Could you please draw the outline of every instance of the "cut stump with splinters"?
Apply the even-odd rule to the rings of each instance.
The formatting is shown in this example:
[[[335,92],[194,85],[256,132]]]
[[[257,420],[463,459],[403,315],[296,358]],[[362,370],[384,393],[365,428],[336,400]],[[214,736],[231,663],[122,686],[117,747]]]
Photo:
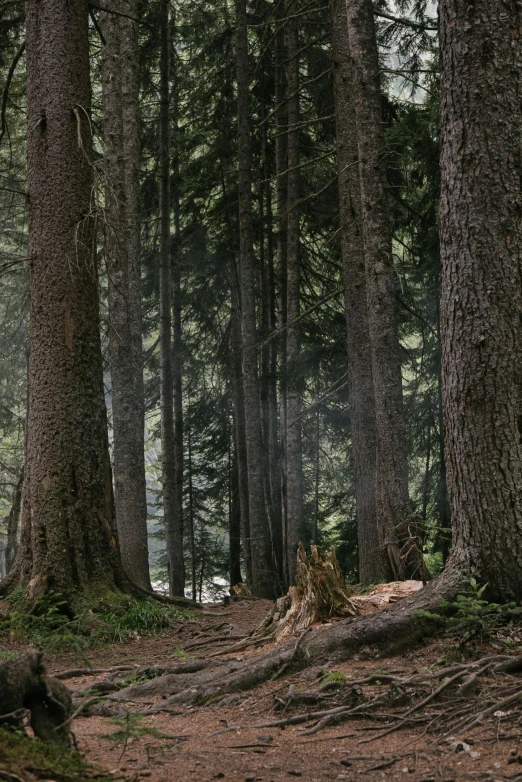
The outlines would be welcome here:
[[[298,548],[295,585],[289,588],[288,593],[277,600],[273,608],[263,622],[245,639],[218,653],[224,654],[283,640],[293,636],[299,636],[312,625],[335,618],[344,618],[357,615],[358,609],[346,584],[334,550],[327,553],[323,559],[318,546],[312,545],[309,558],[301,542]]]

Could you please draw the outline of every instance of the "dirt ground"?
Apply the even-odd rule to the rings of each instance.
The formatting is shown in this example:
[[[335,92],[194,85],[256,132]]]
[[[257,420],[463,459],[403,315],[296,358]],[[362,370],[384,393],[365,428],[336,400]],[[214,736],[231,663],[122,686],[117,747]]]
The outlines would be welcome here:
[[[79,749],[93,762],[122,777],[160,782],[227,780],[231,782],[277,782],[297,777],[303,780],[409,779],[415,782],[462,780],[522,780],[521,712],[507,711],[490,717],[463,735],[441,737],[430,731],[426,720],[408,721],[402,729],[375,740],[394,716],[383,711],[329,727],[314,736],[303,735],[310,725],[267,728],[264,723],[281,717],[286,712],[274,711],[275,698],[287,692],[292,685],[300,690],[313,689],[326,671],[317,667],[290,674],[219,703],[198,707],[180,707],[173,712],[146,716],[139,722],[138,736],[117,742],[109,736],[121,730],[126,718],[77,717],[73,726]],[[139,637],[125,645],[90,652],[90,663],[97,668],[126,664],[174,663],[180,649],[204,657],[231,643],[228,639],[243,635],[255,628],[271,609],[271,602],[247,599],[225,607],[221,605],[204,606],[206,615],[157,636]],[[378,660],[358,657],[329,669],[356,681],[372,672],[413,674],[427,672],[435,667],[461,661],[462,653],[457,650],[454,639],[441,638],[399,657]],[[105,677],[77,675],[65,681],[72,690],[87,689]],[[50,674],[78,666],[78,661],[66,656],[46,660]],[[162,700],[156,697],[129,706],[143,712]],[[267,649],[238,653],[236,659],[268,651]],[[474,651],[477,657],[496,652],[491,647]],[[161,737],[143,734],[143,727],[159,730]],[[293,707],[289,713],[303,712],[315,707]],[[520,686],[520,676],[512,675],[513,687]],[[503,673],[508,686],[511,678]]]

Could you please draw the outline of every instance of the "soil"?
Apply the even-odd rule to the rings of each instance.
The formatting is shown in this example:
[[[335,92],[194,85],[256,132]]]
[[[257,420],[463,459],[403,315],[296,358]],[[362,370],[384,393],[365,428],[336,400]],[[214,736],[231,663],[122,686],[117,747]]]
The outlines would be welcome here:
[[[392,716],[384,709],[325,729],[313,736],[303,735],[310,725],[266,728],[264,722],[324,707],[296,705],[285,711],[274,711],[275,697],[282,697],[292,686],[299,690],[316,689],[326,669],[317,667],[286,674],[249,691],[203,706],[178,708],[172,713],[161,713],[145,716],[128,742],[111,740],[110,734],[125,732],[125,716],[119,719],[98,717],[76,718],[73,727],[78,746],[88,761],[109,770],[114,776],[163,782],[226,780],[230,782],[277,782],[294,778],[305,780],[407,779],[417,782],[461,780],[522,780],[522,750],[519,755],[522,712],[508,710],[485,720],[467,733],[443,738],[429,730],[427,721],[408,722],[405,727],[383,738],[371,740],[391,723]],[[96,669],[125,664],[175,663],[180,649],[203,658],[230,644],[227,635],[234,639],[256,628],[274,605],[263,600],[241,600],[230,605],[206,605],[203,616],[156,636],[138,637],[124,645],[90,651],[89,660]],[[397,658],[380,659],[359,656],[330,670],[355,680],[374,672],[410,675],[463,660],[455,640],[444,636]],[[50,674],[82,666],[68,655],[46,659]],[[72,690],[87,689],[107,676],[76,676],[65,681]],[[121,708],[144,713],[162,698],[150,698]],[[232,660],[265,653],[269,647],[232,654]],[[502,683],[521,687],[520,675],[503,674]],[[497,652],[495,647],[485,646],[472,650],[476,658]],[[145,734],[142,727],[158,730],[162,737]],[[445,700],[436,702],[439,712],[445,708]],[[325,707],[335,706],[335,694]],[[206,641],[208,646],[188,647]]]

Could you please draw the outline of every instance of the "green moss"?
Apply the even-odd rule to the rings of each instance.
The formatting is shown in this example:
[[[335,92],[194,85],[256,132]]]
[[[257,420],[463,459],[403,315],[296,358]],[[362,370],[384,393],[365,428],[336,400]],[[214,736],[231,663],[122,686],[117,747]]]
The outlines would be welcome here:
[[[53,653],[64,651],[71,652],[86,661],[85,654],[89,648],[114,643],[125,643],[137,635],[149,635],[169,629],[174,620],[187,619],[191,614],[174,606],[161,604],[149,598],[138,599],[121,594],[116,596],[112,593],[112,603],[101,602],[83,609],[78,613],[71,608],[71,603],[55,592],[49,591],[31,606],[22,595],[12,602],[7,613],[0,620],[0,635],[15,641],[30,641]]]
[[[42,779],[55,779],[61,782],[83,782],[87,779],[96,777],[97,782],[108,782],[112,777],[89,765],[78,752],[64,752],[63,748],[57,745],[44,743],[35,738],[30,738],[20,731],[16,731],[5,728],[0,728],[0,780],[4,771],[6,779],[10,778],[9,774],[20,776],[27,771]]]

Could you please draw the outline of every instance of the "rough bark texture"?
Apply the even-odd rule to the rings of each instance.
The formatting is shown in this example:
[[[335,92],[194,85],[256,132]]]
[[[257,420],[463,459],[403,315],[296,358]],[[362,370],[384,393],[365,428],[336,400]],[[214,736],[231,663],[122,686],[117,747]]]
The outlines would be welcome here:
[[[300,215],[299,202],[300,190],[299,109],[299,71],[298,32],[296,20],[290,20],[287,24],[287,58],[288,112],[287,116],[288,128],[287,148],[288,152],[287,197],[287,285],[286,376],[286,496],[287,518],[286,552],[289,584],[294,584],[296,555],[299,543],[307,543],[307,533],[304,521],[301,422],[300,324],[298,320],[300,312]],[[296,14],[298,6],[296,1],[287,6],[288,13]]]
[[[178,59],[174,50],[172,56],[173,104],[174,145],[173,156],[173,175],[172,197],[174,224],[174,235],[171,246],[172,280],[172,309],[173,331],[172,354],[174,433],[174,511],[177,529],[177,535],[183,550],[184,530],[184,451],[183,396],[183,343],[181,273],[182,257],[180,186],[180,171],[178,145],[179,141],[179,90]],[[169,44],[174,49],[174,40]]]
[[[389,570],[377,522],[376,483],[376,431],[375,408],[366,287],[356,124],[354,109],[355,84],[349,49],[345,0],[332,0],[332,31],[336,125],[336,139],[344,287],[344,297],[347,331],[348,379],[350,410],[350,421],[357,519],[359,567],[359,579],[362,584],[374,584],[386,580]]]
[[[177,504],[174,419],[173,400],[174,395],[172,349],[172,282],[170,216],[170,189],[169,184],[170,166],[169,119],[170,96],[169,91],[169,8],[167,0],[161,0],[160,12],[161,40],[160,67],[160,261],[160,362],[161,366],[160,389],[162,465],[162,489],[170,595],[184,595],[185,579],[182,520],[176,514]]]
[[[264,474],[256,340],[255,277],[255,261],[253,247],[252,179],[252,164],[250,128],[248,42],[247,35],[247,17],[245,0],[236,0],[236,48],[238,115],[238,152],[239,174],[238,192],[239,202],[241,316],[243,377],[247,455],[253,592],[260,597],[273,598],[276,593],[269,525],[264,494]]]
[[[281,593],[284,579],[282,522],[281,510],[277,407],[277,346],[275,340],[266,338],[276,329],[275,311],[274,246],[271,183],[271,169],[267,135],[267,125],[264,121],[262,133],[263,182],[260,191],[259,201],[263,231],[260,246],[261,273],[260,277],[261,299],[261,320],[263,345],[261,353],[261,404],[264,454],[265,458],[265,493],[270,525],[273,561],[279,587],[278,592]],[[263,102],[261,112],[262,121],[266,120]]]
[[[241,569],[241,510],[240,505],[237,455],[234,449],[234,456],[232,457],[231,449],[229,443],[229,577],[230,587],[242,582]]]
[[[14,660],[0,663],[0,724],[6,724],[20,728],[26,711],[30,711],[30,724],[36,736],[44,741],[54,741],[69,746],[70,740],[70,725],[69,720],[72,710],[72,701],[70,693],[66,686],[57,679],[46,675],[46,671],[42,661],[42,653],[37,651],[29,651]]]
[[[522,3],[497,0],[441,0],[440,13],[443,59],[442,90],[442,183],[441,206],[442,300],[441,304],[443,393],[448,484],[454,529],[453,561],[476,569],[477,576],[500,599],[522,598],[522,451],[521,447],[522,285],[520,265],[522,246],[520,216],[522,209],[520,140],[522,136],[521,91],[522,50],[520,43]]]
[[[146,485],[144,450],[144,415],[141,319],[139,185],[139,119],[137,57],[138,46],[136,22],[109,13],[103,15],[102,26],[106,43],[103,49],[102,70],[106,188],[105,193],[105,227],[109,298],[109,352],[111,367],[114,444],[114,474],[116,517],[123,568],[131,581],[145,589],[151,589],[148,558]]]
[[[245,411],[242,370],[241,329],[238,296],[237,274],[235,260],[231,256],[230,265],[231,313],[230,334],[233,392],[234,420],[234,437],[238,475],[238,491],[241,520],[241,540],[246,573],[247,584],[252,585],[252,561],[250,539],[249,498],[247,453],[245,423]]]
[[[278,3],[275,10],[276,30],[274,51],[275,69],[275,128],[276,132],[275,147],[276,177],[276,251],[279,286],[280,321],[278,327],[284,329],[287,322],[287,175],[287,116],[286,97],[287,93],[285,60],[286,56],[284,25],[280,20],[285,16],[285,3]],[[286,501],[286,330],[283,330],[280,339],[280,374],[279,390],[280,448],[278,444],[278,470],[279,476],[277,492],[281,511],[281,530],[284,548],[286,549],[287,512]],[[288,569],[285,549],[283,559],[283,576],[286,587],[288,584]]]
[[[377,431],[377,500],[378,522],[389,560],[388,578],[424,577],[422,557],[413,548],[407,562],[400,549],[408,549],[408,524],[411,514],[408,490],[408,472],[406,432],[402,393],[401,362],[396,313],[396,286],[392,256],[391,231],[387,202],[385,175],[385,153],[378,56],[372,0],[348,0],[347,9],[349,50],[354,69],[355,99],[358,145],[367,293]]]
[[[48,588],[72,597],[112,590],[119,583],[121,574],[115,527],[103,384],[98,307],[99,303],[94,234],[94,198],[92,190],[92,145],[89,120],[90,100],[88,33],[88,5],[86,0],[49,0],[44,3],[26,3],[28,143],[30,305],[29,418],[21,553],[12,572],[15,578],[29,584],[29,596],[36,597]]]

